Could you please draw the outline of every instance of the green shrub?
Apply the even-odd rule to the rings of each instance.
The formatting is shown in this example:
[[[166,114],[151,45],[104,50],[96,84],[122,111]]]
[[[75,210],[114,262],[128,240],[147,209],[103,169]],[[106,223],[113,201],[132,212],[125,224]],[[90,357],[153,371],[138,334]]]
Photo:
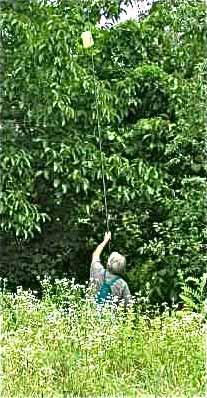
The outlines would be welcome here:
[[[1,306],[3,313],[3,323],[1,336],[2,356],[2,397],[49,397],[76,396],[80,397],[113,396],[145,397],[154,396],[183,397],[204,396],[205,390],[205,370],[204,329],[203,319],[201,315],[189,312],[181,314],[173,310],[170,316],[167,307],[163,314],[150,319],[148,315],[140,313],[138,317],[133,306],[125,313],[122,307],[116,313],[107,307],[101,313],[96,310],[89,287],[81,287],[66,280],[56,282],[57,295],[52,294],[52,288],[49,281],[44,281],[45,293],[41,302],[29,292],[24,292],[20,287],[16,295],[5,292],[1,294]],[[140,297],[138,301],[145,299]]]

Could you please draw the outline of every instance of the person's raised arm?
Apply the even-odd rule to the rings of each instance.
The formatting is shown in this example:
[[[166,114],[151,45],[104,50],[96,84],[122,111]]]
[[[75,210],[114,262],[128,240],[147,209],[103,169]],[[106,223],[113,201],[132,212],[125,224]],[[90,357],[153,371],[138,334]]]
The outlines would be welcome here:
[[[101,254],[104,248],[108,243],[111,239],[111,232],[106,232],[104,238],[104,239],[97,247],[94,251],[92,255],[92,259],[99,257],[100,257]]]

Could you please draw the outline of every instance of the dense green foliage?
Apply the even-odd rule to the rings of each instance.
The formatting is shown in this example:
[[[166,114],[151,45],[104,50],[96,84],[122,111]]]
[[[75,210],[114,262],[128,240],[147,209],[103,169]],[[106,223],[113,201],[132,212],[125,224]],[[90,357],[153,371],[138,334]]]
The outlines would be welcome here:
[[[142,398],[159,396],[176,398],[205,397],[205,351],[204,347],[205,331],[202,314],[172,310],[170,315],[167,306],[161,316],[157,313],[153,318],[149,317],[148,298],[138,296],[136,313],[132,307],[126,315],[120,307],[115,316],[106,306],[102,313],[98,315],[90,298],[91,294],[90,289],[72,284],[65,280],[56,280],[55,286],[45,279],[43,283],[44,296],[40,302],[32,294],[19,289],[15,296],[4,291],[0,296],[0,304],[3,311],[3,327],[1,332],[2,362],[3,372],[1,380],[1,396],[13,398],[18,397],[76,397],[118,396]],[[81,300],[82,295],[87,293],[87,300]],[[145,315],[141,312],[145,304]]]
[[[2,239],[4,250],[2,258],[1,274],[18,283],[32,280],[46,272],[55,275],[65,273],[83,280],[87,278],[91,252],[102,237],[105,229],[100,156],[97,127],[97,108],[99,113],[102,136],[110,222],[113,238],[112,247],[127,255],[129,273],[128,278],[132,289],[144,289],[147,282],[151,284],[151,296],[154,301],[178,299],[178,271],[182,270],[184,276],[201,276],[206,266],[206,257],[201,247],[206,238],[205,223],[206,167],[205,160],[205,114],[204,91],[206,26],[204,1],[186,0],[159,1],[153,6],[149,15],[138,22],[130,21],[105,29],[97,27],[101,12],[111,17],[119,17],[120,7],[115,0],[95,1],[87,0],[85,10],[82,1],[59,1],[54,6],[44,1],[21,1],[2,3],[1,23],[3,60],[1,111],[3,121],[1,129],[1,200],[0,207]],[[82,47],[81,33],[89,29],[93,32],[95,46],[87,51]],[[95,72],[93,77],[93,60]]]

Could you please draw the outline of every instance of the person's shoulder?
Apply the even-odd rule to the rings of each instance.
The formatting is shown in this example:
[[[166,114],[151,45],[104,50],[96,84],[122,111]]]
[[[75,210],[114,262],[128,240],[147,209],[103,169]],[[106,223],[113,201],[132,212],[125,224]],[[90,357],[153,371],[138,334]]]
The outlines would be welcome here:
[[[97,256],[93,256],[90,269],[90,280],[96,279],[97,280],[103,279],[101,278],[103,277],[105,270],[104,272],[104,268],[101,262],[99,257]]]
[[[124,290],[125,287],[128,287],[128,285],[126,281],[121,277],[120,277],[117,282],[118,284],[119,282],[120,288],[121,286]]]
[[[92,269],[93,268],[103,268],[103,266],[101,262],[100,257],[96,256],[93,256],[91,264]]]

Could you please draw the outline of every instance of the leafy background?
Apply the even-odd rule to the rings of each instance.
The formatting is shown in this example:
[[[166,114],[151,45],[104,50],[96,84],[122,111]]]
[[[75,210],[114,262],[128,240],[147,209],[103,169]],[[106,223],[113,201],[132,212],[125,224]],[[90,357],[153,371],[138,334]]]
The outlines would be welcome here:
[[[158,1],[152,7],[149,15],[137,21],[130,20],[104,29],[96,26],[102,14],[117,21],[123,6],[119,0],[85,1],[64,0],[51,4],[45,1],[17,1],[1,2],[1,51],[3,55],[1,62],[1,140],[0,161],[1,197],[0,208],[1,248],[0,275],[8,278],[11,286],[22,285],[38,288],[37,276],[48,273],[55,278],[65,275],[82,281],[88,278],[92,250],[102,238],[106,227],[102,186],[101,163],[97,127],[97,109],[100,120],[110,222],[113,237],[111,249],[117,250],[126,255],[128,267],[127,279],[132,291],[143,290],[150,284],[151,302],[179,300],[179,271],[185,276],[200,276],[205,272],[207,259],[203,245],[206,240],[206,162],[205,127],[206,27],[206,7],[204,1],[184,0]],[[91,29],[94,39],[94,48],[86,50],[82,47],[81,32]]]

